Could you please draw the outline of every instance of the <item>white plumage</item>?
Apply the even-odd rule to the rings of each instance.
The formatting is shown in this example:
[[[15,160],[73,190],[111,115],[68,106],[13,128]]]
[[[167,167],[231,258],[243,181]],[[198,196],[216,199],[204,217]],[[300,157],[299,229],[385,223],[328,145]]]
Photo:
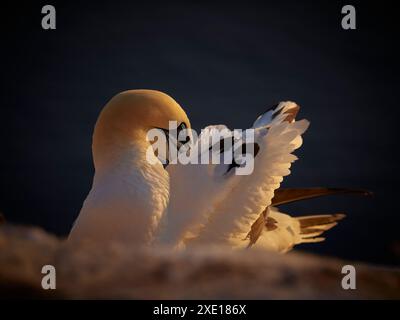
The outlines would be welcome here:
[[[171,196],[169,205],[170,211],[168,217],[169,232],[174,234],[174,240],[179,241],[178,246],[198,244],[222,244],[237,248],[247,247],[250,241],[246,238],[252,225],[262,213],[271,203],[275,191],[280,185],[284,176],[290,174],[291,163],[297,159],[291,152],[300,147],[302,142],[301,136],[308,127],[308,121],[302,120],[297,122],[292,119],[287,119],[291,112],[298,110],[298,106],[292,102],[283,102],[257,119],[253,126],[255,130],[255,141],[260,149],[255,159],[254,172],[250,175],[239,176],[232,173],[225,174],[228,167],[226,164],[200,165],[187,166],[178,164],[167,169],[170,174],[171,184],[170,190]],[[176,234],[177,225],[182,226]]]
[[[145,156],[150,143],[146,139],[145,131],[154,128],[168,128],[168,121],[184,122],[190,129],[189,119],[177,103],[167,95],[152,90],[132,90],[115,96],[102,112],[96,125],[93,146],[93,153],[96,171],[92,188],[70,235],[70,241],[86,239],[129,242],[134,245],[166,244],[179,248],[190,247],[196,245],[224,245],[233,248],[245,248],[253,245],[280,252],[287,252],[297,243],[321,241],[316,236],[335,225],[335,221],[342,217],[325,216],[305,222],[281,213],[271,205],[274,194],[285,176],[289,174],[291,165],[297,158],[292,153],[302,145],[302,135],[310,124],[305,120],[296,121],[295,117],[299,109],[298,105],[292,102],[282,102],[258,118],[254,123],[255,141],[259,149],[255,158],[254,171],[249,175],[235,175],[229,164],[169,164],[165,170],[161,163],[150,164]],[[205,137],[200,135],[198,143]],[[213,126],[220,129],[225,126]]]

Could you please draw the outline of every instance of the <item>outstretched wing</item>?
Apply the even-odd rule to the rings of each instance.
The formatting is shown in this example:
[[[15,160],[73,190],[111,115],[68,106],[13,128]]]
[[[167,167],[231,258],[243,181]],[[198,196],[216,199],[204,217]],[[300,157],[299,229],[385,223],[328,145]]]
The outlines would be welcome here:
[[[362,195],[367,196],[372,195],[372,193],[368,191],[361,189],[339,188],[329,188],[318,187],[314,188],[291,188],[279,189],[275,191],[274,197],[272,201],[272,205],[276,206],[287,203],[308,199],[329,195],[346,194]]]
[[[235,247],[246,247],[249,243],[247,236],[252,225],[259,217],[266,207],[270,205],[275,191],[280,185],[284,176],[290,174],[291,163],[297,159],[292,153],[302,145],[301,135],[307,130],[309,123],[305,120],[297,121],[293,120],[299,109],[298,105],[292,102],[282,102],[277,106],[269,110],[263,115],[257,119],[254,125],[255,133],[255,141],[259,147],[259,152],[255,158],[254,169],[251,175],[239,176],[232,173],[223,176],[228,191],[215,198],[209,199],[213,204],[211,210],[206,213],[206,218],[203,224],[197,227],[195,231],[190,233],[191,237],[183,240],[187,244],[210,243],[214,244],[223,243]],[[218,170],[223,172],[222,168],[229,170],[229,166],[220,164]]]

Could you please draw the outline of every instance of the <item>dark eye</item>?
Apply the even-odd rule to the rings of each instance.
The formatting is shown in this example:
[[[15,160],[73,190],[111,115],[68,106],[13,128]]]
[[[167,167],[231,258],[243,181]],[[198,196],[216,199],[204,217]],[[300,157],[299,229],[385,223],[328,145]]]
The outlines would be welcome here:
[[[178,131],[180,131],[186,129],[186,125],[183,121],[179,126]]]
[[[180,133],[183,130],[187,129],[187,128],[186,124],[182,122],[178,127],[177,132],[178,138]],[[184,144],[190,141],[190,137],[188,136],[187,135],[185,141],[182,142],[182,144]]]

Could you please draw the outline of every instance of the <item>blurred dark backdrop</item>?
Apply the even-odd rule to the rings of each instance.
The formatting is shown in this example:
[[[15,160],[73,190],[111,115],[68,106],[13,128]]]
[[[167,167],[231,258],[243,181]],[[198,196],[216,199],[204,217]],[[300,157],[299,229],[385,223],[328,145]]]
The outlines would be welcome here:
[[[38,225],[60,235],[67,235],[89,190],[93,173],[91,154],[91,135],[96,118],[104,104],[115,94],[126,89],[143,88],[158,89],[171,95],[185,108],[196,130],[206,125],[223,123],[232,128],[245,128],[268,106],[283,99],[293,99],[303,107],[300,116],[312,121],[303,146],[297,153],[300,159],[293,167],[292,175],[285,179],[284,187],[326,186],[364,188],[375,192],[375,198],[338,196],[298,203],[282,208],[293,214],[347,212],[348,218],[328,234],[327,242],[302,246],[303,250],[378,263],[398,264],[400,246],[398,230],[400,220],[397,208],[398,175],[397,128],[399,77],[398,22],[395,6],[388,2],[351,2],[357,9],[357,30],[346,31],[341,28],[341,8],[346,2],[325,1],[321,2],[281,1],[249,4],[228,2],[212,3],[135,3],[131,1],[90,2],[50,1],[57,9],[57,30],[47,31],[41,29],[41,8],[48,2],[31,1],[2,4],[1,34],[2,54],[0,120],[0,208],[9,222]]]

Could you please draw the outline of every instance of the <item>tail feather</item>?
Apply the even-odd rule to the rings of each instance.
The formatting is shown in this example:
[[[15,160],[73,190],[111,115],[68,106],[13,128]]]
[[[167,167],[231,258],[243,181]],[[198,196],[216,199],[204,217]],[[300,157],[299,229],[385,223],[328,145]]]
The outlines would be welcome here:
[[[315,226],[303,228],[300,229],[300,234],[310,234],[318,232],[322,232],[330,229],[337,225],[337,224],[338,223],[334,222],[329,224],[319,226]]]
[[[325,225],[328,225],[343,219],[344,217],[345,219],[345,214],[339,213],[335,214],[315,215],[303,216],[302,216],[295,218],[299,221],[301,229],[304,229],[310,227],[321,227]]]
[[[343,219],[345,215],[340,213],[334,214],[314,215],[310,215],[298,217],[293,217],[278,211],[278,209],[274,207],[270,207],[265,217],[264,221],[268,221],[268,218],[272,218],[275,221],[274,228],[270,228],[264,227],[258,239],[252,241],[251,237],[249,237],[251,246],[252,245],[274,251],[284,253],[290,250],[296,245],[303,243],[315,243],[324,241],[326,238],[321,236],[324,232],[334,227],[338,224],[338,221]]]
[[[283,188],[275,190],[274,197],[272,200],[271,206],[276,206],[293,202],[325,196],[329,195],[348,194],[367,196],[372,196],[374,193],[361,189],[337,188],[320,188]],[[332,215],[325,215],[303,216],[295,219],[305,227],[309,224],[310,226],[319,224],[324,225],[343,219],[345,215],[341,214],[336,214]],[[254,222],[246,238],[249,239],[249,247],[256,243],[264,229],[263,227],[266,222],[268,207],[267,207]],[[333,225],[323,231],[330,229],[336,225]],[[322,229],[320,225],[318,229]],[[301,231],[305,233],[305,230]]]
[[[304,237],[313,237],[322,234],[323,232],[328,230],[332,228],[338,224],[335,222],[327,225],[311,227],[303,228],[300,229],[300,235],[304,235]]]
[[[316,243],[325,241],[325,238],[323,237],[318,237],[314,238],[306,238],[301,241],[301,243]]]
[[[316,238],[322,234],[326,231],[334,227],[338,224],[337,221],[341,220],[346,216],[343,214],[337,213],[339,214],[317,215],[303,216],[295,218],[299,223],[300,229],[299,235],[300,235],[300,243],[321,242],[326,239],[322,237]]]

